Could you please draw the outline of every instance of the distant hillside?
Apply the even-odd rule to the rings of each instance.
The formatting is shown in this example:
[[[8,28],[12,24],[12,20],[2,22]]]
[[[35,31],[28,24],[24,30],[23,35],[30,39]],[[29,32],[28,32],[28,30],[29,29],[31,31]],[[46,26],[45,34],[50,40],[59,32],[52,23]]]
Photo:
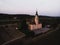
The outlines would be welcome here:
[[[24,14],[2,14],[1,12],[0,17],[0,18],[3,17],[10,17],[8,16],[16,17],[14,16],[19,17],[25,17],[26,16],[27,17],[32,16],[30,17],[34,17],[34,15]],[[44,18],[60,18],[60,17],[58,17],[46,16],[39,15],[39,17]]]
[[[33,15],[25,14],[0,14],[0,23],[2,19],[3,20],[14,20],[14,17],[18,18],[17,19],[17,20],[30,19],[35,17]],[[60,17],[55,17],[45,16],[41,16],[40,14],[39,18],[40,22],[44,23],[48,23],[46,24],[51,23],[58,23],[56,24],[60,23]]]

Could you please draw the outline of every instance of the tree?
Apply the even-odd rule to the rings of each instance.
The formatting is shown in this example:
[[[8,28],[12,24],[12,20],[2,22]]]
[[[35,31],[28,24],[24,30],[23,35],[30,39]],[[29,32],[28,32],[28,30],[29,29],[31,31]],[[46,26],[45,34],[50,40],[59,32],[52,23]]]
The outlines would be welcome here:
[[[29,36],[33,35],[33,31],[32,33],[28,28],[28,24],[27,24],[25,19],[23,19],[19,25],[19,27],[18,27],[20,31],[24,33],[28,36]]]

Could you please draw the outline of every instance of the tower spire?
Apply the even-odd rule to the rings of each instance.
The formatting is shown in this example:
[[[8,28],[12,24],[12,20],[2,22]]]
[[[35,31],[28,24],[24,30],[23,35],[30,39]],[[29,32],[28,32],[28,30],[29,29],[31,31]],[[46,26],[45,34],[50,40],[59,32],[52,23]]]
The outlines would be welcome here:
[[[38,24],[39,22],[38,16],[38,12],[36,10],[35,19],[35,24]]]
[[[35,15],[39,16],[38,15],[38,12],[37,10]]]

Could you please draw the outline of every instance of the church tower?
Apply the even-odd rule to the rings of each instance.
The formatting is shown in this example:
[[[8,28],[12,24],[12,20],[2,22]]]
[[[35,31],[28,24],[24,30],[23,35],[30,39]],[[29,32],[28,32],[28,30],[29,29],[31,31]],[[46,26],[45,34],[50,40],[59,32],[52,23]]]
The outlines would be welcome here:
[[[30,24],[29,27],[30,30],[32,31],[37,30],[42,28],[42,24],[40,23],[39,22],[38,12],[36,11],[35,17],[34,20],[35,23],[34,24]]]
[[[39,24],[38,12],[36,10],[35,19],[35,24]]]

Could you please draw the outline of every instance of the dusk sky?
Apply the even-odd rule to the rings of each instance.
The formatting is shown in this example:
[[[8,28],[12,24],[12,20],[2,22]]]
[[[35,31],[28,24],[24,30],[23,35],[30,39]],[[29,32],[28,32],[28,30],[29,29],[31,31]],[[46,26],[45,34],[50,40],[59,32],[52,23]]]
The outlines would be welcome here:
[[[60,0],[0,0],[0,13],[4,13],[13,14],[29,14],[34,15],[36,11],[37,10],[40,16],[41,15],[54,16],[60,16]]]

